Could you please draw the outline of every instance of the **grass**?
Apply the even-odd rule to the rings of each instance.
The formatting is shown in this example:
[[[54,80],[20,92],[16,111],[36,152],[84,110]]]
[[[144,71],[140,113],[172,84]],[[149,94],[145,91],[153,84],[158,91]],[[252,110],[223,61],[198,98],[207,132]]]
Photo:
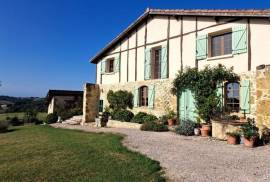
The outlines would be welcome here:
[[[162,180],[159,163],[148,158],[138,153],[130,151],[121,145],[121,141],[122,137],[118,135],[99,133],[101,134],[53,128],[48,126],[24,126],[14,128],[14,130],[9,132],[0,134],[0,179],[4,181],[14,181],[18,180],[23,181],[157,181]]]
[[[15,117],[19,117],[17,118],[21,120],[22,118],[23,120],[24,114],[25,113],[21,112],[19,113],[8,113],[0,114],[0,121],[5,121],[6,119],[6,117],[11,117],[9,118]],[[37,118],[40,120],[45,121],[47,114],[48,113],[38,113]]]

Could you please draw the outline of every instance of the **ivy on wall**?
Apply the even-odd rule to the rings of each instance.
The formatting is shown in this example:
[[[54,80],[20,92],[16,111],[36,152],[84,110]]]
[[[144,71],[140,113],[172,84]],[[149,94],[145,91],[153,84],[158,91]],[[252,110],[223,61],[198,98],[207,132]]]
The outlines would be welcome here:
[[[176,77],[173,82],[173,86],[172,90],[171,90],[173,94],[181,96],[182,92],[188,89],[194,94],[195,104],[199,117],[205,121],[210,123],[210,120],[215,114],[220,113],[222,109],[221,107],[221,99],[217,93],[218,89],[218,85],[227,82],[232,82],[239,81],[239,76],[233,72],[233,68],[228,69],[224,66],[219,64],[219,65],[213,67],[207,66],[203,69],[199,70],[196,68],[192,68],[188,67],[182,71],[179,71]]]

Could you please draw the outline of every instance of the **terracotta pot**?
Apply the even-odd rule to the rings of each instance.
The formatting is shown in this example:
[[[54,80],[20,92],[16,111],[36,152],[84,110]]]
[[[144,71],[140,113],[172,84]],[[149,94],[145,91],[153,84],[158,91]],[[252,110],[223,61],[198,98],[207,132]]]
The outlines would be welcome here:
[[[168,126],[174,126],[176,122],[176,120],[174,119],[168,119]]]
[[[209,130],[207,129],[203,129],[203,128],[199,131],[201,131],[201,136],[204,137],[208,137],[209,135]]]
[[[200,128],[194,128],[194,134],[195,136],[199,136],[200,134]]]
[[[211,129],[211,125],[209,124],[203,124],[202,127],[203,130],[207,130],[210,131]]]
[[[252,148],[256,146],[255,145],[256,137],[252,137],[249,139],[248,139],[244,137],[244,146]]]
[[[234,145],[239,144],[239,140],[238,137],[227,135],[227,143],[231,145]]]

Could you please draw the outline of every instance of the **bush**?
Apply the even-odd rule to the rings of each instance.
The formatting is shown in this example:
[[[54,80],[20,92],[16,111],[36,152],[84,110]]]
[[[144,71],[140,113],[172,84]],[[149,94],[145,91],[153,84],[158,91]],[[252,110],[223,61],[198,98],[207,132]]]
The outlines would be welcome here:
[[[113,111],[112,115],[112,119],[120,121],[130,122],[131,120],[134,116],[134,115],[131,111],[125,110],[116,110],[118,111]]]
[[[108,106],[114,110],[126,110],[128,108],[132,109],[133,107],[133,95],[132,93],[127,91],[121,90],[114,92],[111,90],[110,89],[107,95],[107,99],[110,105]]]
[[[157,117],[151,114],[149,114],[144,112],[140,112],[138,113],[132,118],[131,122],[143,124],[141,123],[144,123],[148,121],[153,121],[157,120]]]
[[[167,115],[162,115],[164,116],[159,117],[159,121],[166,125],[168,125],[168,119],[169,119]]]
[[[194,135],[194,133],[195,123],[193,121],[187,120],[183,120],[179,123],[181,124],[176,128],[176,133],[180,134],[181,135],[189,136]]]
[[[5,132],[8,130],[9,125],[9,121],[0,121],[0,133]]]
[[[23,119],[24,121],[24,123],[35,123],[37,120],[37,111],[33,110],[29,110],[27,111],[26,111]]]
[[[48,114],[46,119],[46,123],[49,124],[56,123],[58,119],[58,117],[57,113],[50,113],[52,114]]]
[[[255,124],[255,121],[251,119],[248,118],[248,122],[245,124],[241,126],[241,129],[243,134],[245,138],[250,139],[250,138],[258,136],[258,129]]]
[[[10,124],[14,126],[19,126],[24,124],[24,122],[18,119],[18,116],[17,118],[16,116],[11,118],[7,117],[6,120],[9,121]]]
[[[168,127],[164,124],[162,122],[154,121],[148,121],[144,123],[143,123],[140,129],[144,131],[158,131],[156,132],[168,131]]]

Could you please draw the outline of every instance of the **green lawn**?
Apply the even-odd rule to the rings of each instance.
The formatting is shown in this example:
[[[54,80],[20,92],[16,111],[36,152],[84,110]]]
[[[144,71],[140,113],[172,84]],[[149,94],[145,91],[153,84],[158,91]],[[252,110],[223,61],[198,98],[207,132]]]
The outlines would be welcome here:
[[[6,117],[10,117],[11,118],[16,116],[17,117],[20,119],[23,119],[24,115],[24,113],[3,113],[5,114],[0,114],[0,121],[2,121],[6,120]],[[45,121],[47,114],[48,113],[38,113],[37,118],[40,120]]]
[[[0,134],[0,179],[4,181],[92,181],[157,181],[162,179],[160,169],[159,163],[148,158],[138,153],[132,152],[121,145],[121,141],[122,137],[117,135],[101,133],[101,134],[83,132],[70,130],[58,129],[47,126],[36,126],[25,126],[13,128],[10,132]]]

